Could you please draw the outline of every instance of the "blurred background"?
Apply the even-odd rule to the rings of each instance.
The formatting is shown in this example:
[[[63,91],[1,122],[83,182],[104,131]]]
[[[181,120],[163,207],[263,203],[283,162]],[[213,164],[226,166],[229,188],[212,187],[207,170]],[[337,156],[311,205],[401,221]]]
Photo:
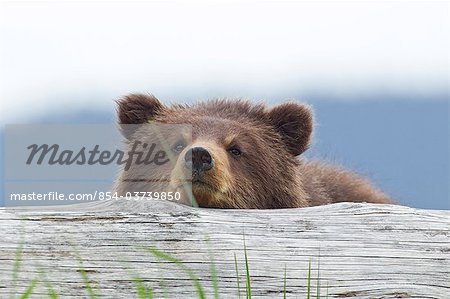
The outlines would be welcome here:
[[[314,145],[305,155],[342,165],[370,178],[378,186],[402,204],[419,208],[450,209],[449,182],[449,41],[450,31],[448,2],[390,1],[364,2],[314,1],[240,1],[79,1],[0,2],[0,135],[2,144],[4,124],[63,123],[115,123],[114,99],[131,92],[152,93],[166,103],[187,103],[217,97],[246,98],[274,105],[286,99],[293,99],[311,104],[315,109],[317,125]],[[0,173],[2,184],[4,180],[3,158]]]

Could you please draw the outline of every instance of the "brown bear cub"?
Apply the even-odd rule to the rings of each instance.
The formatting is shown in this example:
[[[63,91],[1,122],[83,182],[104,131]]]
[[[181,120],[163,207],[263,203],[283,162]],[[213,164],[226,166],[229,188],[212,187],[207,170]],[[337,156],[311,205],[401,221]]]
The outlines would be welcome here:
[[[130,140],[131,136],[138,139],[155,138],[155,131],[145,126],[130,130],[128,125],[165,125],[186,124],[191,128],[190,137],[180,142],[178,137],[169,137],[171,130],[161,133],[174,161],[171,165],[161,166],[159,170],[161,181],[165,181],[167,191],[179,191],[189,185],[191,195],[200,207],[229,208],[248,208],[267,209],[305,207],[340,202],[392,203],[390,198],[372,186],[367,180],[339,167],[326,165],[316,161],[307,161],[298,156],[309,148],[313,127],[313,115],[310,107],[294,102],[287,102],[270,109],[262,104],[255,104],[242,100],[213,100],[188,106],[184,105],[165,106],[152,95],[132,94],[117,101],[119,123],[125,136]],[[126,171],[122,170],[115,189],[119,196],[136,192],[149,192],[158,190],[152,179],[146,179],[145,175],[151,172],[141,165],[135,164]],[[190,204],[192,199],[186,199],[187,193],[183,193],[182,202]]]

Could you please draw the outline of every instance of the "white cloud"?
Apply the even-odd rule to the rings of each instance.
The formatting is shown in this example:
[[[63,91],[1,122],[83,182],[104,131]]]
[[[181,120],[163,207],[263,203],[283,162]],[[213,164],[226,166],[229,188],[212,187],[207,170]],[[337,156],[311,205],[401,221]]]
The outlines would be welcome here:
[[[112,105],[111,99],[131,91],[147,91],[170,98],[177,98],[181,95],[202,97],[218,95],[269,97],[287,97],[318,92],[345,96],[360,92],[369,92],[431,95],[444,92],[448,86],[449,21],[448,2],[258,2],[254,1],[236,2],[141,2],[54,2],[8,2],[0,4],[0,118],[5,122],[17,121],[35,113],[41,113],[53,107],[90,106]]]

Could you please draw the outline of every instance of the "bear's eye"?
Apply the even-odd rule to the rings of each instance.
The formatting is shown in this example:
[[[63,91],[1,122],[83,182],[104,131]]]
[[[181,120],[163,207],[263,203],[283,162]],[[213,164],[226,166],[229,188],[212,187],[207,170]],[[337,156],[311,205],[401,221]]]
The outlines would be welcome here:
[[[237,156],[241,155],[241,151],[238,147],[234,146],[230,148],[229,147],[228,152],[235,156]]]
[[[173,148],[174,151],[178,153],[180,153],[185,147],[184,143],[179,142],[179,143],[176,144]]]

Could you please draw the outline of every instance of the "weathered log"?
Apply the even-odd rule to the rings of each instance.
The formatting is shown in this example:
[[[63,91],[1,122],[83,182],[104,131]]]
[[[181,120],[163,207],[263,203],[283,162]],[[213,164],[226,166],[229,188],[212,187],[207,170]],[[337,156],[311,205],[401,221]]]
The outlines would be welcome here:
[[[329,298],[450,298],[450,211],[420,210],[401,206],[345,203],[299,209],[267,210],[224,210],[192,208],[168,202],[122,200],[73,205],[69,207],[14,209],[6,208],[0,209],[0,299],[12,294],[23,294],[34,278],[39,277],[32,298],[46,297],[50,286],[63,297],[87,297],[88,285],[81,274],[85,272],[95,293],[105,298],[119,298],[136,297],[136,289],[133,278],[137,272],[145,284],[153,288],[156,297],[181,298],[197,298],[192,281],[177,265],[160,260],[147,251],[145,247],[155,247],[181,260],[198,276],[208,298],[214,297],[210,267],[212,257],[216,267],[221,298],[237,298],[237,283],[234,254],[237,258],[241,292],[245,297],[244,235],[247,250],[253,298],[282,298],[285,267],[287,298],[306,298],[308,265],[311,260],[313,278],[311,282],[315,292],[317,274],[320,261],[321,296],[328,292]],[[22,258],[15,256],[22,246]],[[21,260],[18,272],[13,268]]]

